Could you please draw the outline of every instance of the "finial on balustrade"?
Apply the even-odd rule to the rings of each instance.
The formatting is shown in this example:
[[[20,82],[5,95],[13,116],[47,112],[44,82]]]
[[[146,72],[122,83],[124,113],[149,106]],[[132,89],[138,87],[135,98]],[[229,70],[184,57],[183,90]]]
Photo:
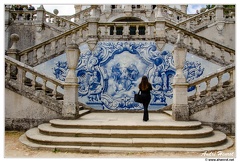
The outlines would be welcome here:
[[[179,30],[176,32],[178,33],[177,38],[177,42],[176,40],[175,46],[179,48],[183,48],[185,45],[183,41],[184,37],[183,39],[183,33]]]
[[[19,35],[14,33],[15,34],[11,34],[10,38],[13,43],[10,49],[13,50],[17,50],[17,43],[19,40]]]
[[[54,9],[53,12],[55,15],[58,15],[59,11],[56,9]]]
[[[44,6],[42,5],[41,5],[36,9],[39,10],[44,10]]]

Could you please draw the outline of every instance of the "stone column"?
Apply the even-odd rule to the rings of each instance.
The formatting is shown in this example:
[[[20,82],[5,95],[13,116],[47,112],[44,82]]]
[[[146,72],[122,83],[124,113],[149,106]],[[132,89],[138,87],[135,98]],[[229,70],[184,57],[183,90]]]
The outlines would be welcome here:
[[[17,48],[17,43],[19,40],[19,35],[17,34],[11,34],[10,38],[13,43],[10,49],[8,49],[7,54],[10,57],[17,60],[20,60],[19,56],[18,53],[19,55],[19,50]],[[12,78],[16,79],[17,77],[17,72],[18,74],[17,67],[15,66],[11,66],[10,69],[10,74],[11,78]]]
[[[62,114],[63,118],[68,119],[74,119],[78,117],[79,117],[78,98],[78,80],[76,75],[75,72],[79,58],[80,54],[80,51],[78,45],[74,44],[69,44],[66,51],[68,68],[69,70],[65,80],[64,87],[64,105],[62,110]]]
[[[13,58],[17,60],[19,60],[19,55],[18,57],[19,50],[17,48],[17,43],[19,40],[19,35],[17,34],[11,34],[10,38],[13,43],[11,47],[7,52],[7,54],[8,56]]]
[[[187,9],[188,5],[180,5],[181,9],[181,10],[183,13],[187,13]]]
[[[8,42],[9,42],[9,34],[10,36],[9,31],[10,19],[11,15],[10,14],[10,10],[9,5],[6,5],[5,10],[5,49],[6,51],[9,47],[10,46]]]
[[[97,43],[98,39],[98,26],[99,16],[100,18],[99,12],[96,11],[98,6],[97,5],[93,5],[90,7],[92,7],[90,19],[89,17],[88,22],[88,38],[86,42],[88,43],[89,48],[91,51],[94,50],[95,47]]]
[[[189,119],[188,96],[187,95],[188,82],[187,84],[186,79],[183,72],[183,68],[185,63],[185,60],[187,52],[186,46],[185,48],[181,35],[179,30],[178,33],[178,38],[174,48],[173,54],[174,64],[176,69],[176,73],[173,79],[173,97],[172,112],[172,116],[174,120],[179,121],[188,121]]]
[[[161,7],[161,5],[157,5],[156,9],[155,10],[155,19],[156,23],[155,28],[155,41],[159,51],[161,51],[164,46],[166,42],[165,26],[165,19],[162,14]]]
[[[37,18],[35,22],[34,20],[34,23],[37,28],[35,29],[39,32],[40,31],[42,31],[42,27],[44,22],[44,9],[43,5],[39,5],[41,6],[37,8]]]
[[[223,15],[223,5],[216,5],[216,21],[223,21],[224,20]]]

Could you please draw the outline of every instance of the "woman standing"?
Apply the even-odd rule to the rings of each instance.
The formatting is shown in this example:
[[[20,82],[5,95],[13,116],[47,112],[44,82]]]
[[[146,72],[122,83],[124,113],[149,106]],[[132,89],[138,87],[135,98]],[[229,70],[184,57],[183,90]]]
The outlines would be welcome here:
[[[143,104],[144,110],[143,121],[148,121],[149,119],[148,110],[148,106],[150,102],[151,98],[150,91],[152,90],[152,86],[150,82],[149,84],[148,78],[145,76],[143,76],[141,82],[138,87],[139,87],[140,91],[141,91],[141,95],[143,100]]]

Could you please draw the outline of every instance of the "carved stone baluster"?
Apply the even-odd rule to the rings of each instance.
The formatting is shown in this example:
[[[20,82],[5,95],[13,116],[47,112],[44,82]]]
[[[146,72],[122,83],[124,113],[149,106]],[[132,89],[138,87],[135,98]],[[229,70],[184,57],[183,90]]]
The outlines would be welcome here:
[[[33,52],[33,63],[37,63],[37,49],[34,49]]]
[[[23,58],[24,56],[24,63],[28,64],[28,53],[24,53]]]
[[[207,80],[206,82],[206,86],[207,96],[210,96],[211,92],[211,85],[210,84],[211,80]]]
[[[22,83],[25,84],[26,80],[26,74],[27,72],[26,71],[22,69]]]
[[[211,58],[213,58],[215,55],[215,46],[214,45],[210,45],[212,46]]]
[[[200,92],[201,94],[200,88],[200,84],[195,86],[196,90],[195,97],[196,95],[196,100],[199,100],[200,98]]]
[[[24,85],[24,80],[22,79],[26,76],[24,76],[26,73],[22,68],[18,66],[17,68],[18,70],[17,76],[17,80],[19,84],[19,90],[21,90],[23,85]]]
[[[105,31],[104,38],[109,35],[110,35],[110,31],[108,34],[108,27],[109,26],[105,25]]]
[[[57,93],[57,86],[58,85],[54,84],[54,88],[53,89],[52,94],[53,96],[51,97],[56,99]]]
[[[46,48],[45,50],[46,45],[43,45],[42,48],[42,56],[45,57],[47,56],[45,55],[46,53]]]
[[[223,74],[221,73],[217,76],[218,80],[218,83],[217,88],[218,86],[217,91],[221,91],[223,86],[222,77]]]
[[[139,36],[139,25],[136,25],[136,35]]]
[[[51,44],[51,50],[50,48],[51,52],[50,51],[51,55],[53,55],[57,52],[54,50],[56,50],[55,46],[56,48],[56,41],[52,41]]]
[[[189,36],[189,40],[190,38],[189,43],[192,50],[193,47],[193,36]]]
[[[229,71],[230,79],[229,77],[230,86],[233,86],[234,85],[234,81],[233,77],[234,79],[233,71]]]
[[[45,79],[43,79],[43,83],[42,88],[44,94],[46,94],[46,86],[47,80]]]
[[[117,33],[116,29],[116,25],[114,25],[113,35],[116,36],[116,31]]]
[[[221,58],[223,62],[226,62],[224,52],[226,51],[223,49],[221,49]]]
[[[11,67],[11,64],[10,63],[6,63],[7,67],[6,68],[6,72],[5,76],[6,74],[5,80],[8,81],[10,80],[10,73],[11,69],[10,71]]]
[[[35,90],[36,84],[36,80],[37,76],[35,74],[31,75],[33,76],[33,78],[31,82],[32,86],[32,89]]]
[[[234,63],[234,59],[235,61],[234,56],[235,56],[234,53],[230,52],[230,62],[233,63]]]

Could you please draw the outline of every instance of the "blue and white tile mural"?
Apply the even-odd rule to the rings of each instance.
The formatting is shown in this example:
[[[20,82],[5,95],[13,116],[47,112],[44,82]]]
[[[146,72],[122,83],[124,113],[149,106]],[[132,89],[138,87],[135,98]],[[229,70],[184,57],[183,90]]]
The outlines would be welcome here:
[[[170,45],[165,45],[163,51],[158,51],[155,42],[147,41],[121,41],[119,42],[98,42],[96,50],[91,52],[86,44],[80,47],[81,53],[76,71],[78,79],[79,87],[78,91],[79,101],[84,103],[96,109],[109,110],[138,110],[143,109],[142,105],[134,102],[133,98],[134,94],[138,92],[138,85],[143,75],[149,76],[148,77],[153,86],[152,97],[149,107],[150,110],[155,110],[172,103],[172,79],[175,74],[175,71],[172,54],[173,47]],[[184,73],[188,81],[193,80],[205,74],[206,70],[210,72],[215,70],[219,67],[191,54],[187,54],[186,62],[184,68]],[[46,66],[52,70],[50,75],[55,77],[60,80],[64,81],[67,73],[67,68],[66,55],[64,54],[49,61],[37,68],[42,69],[41,66]]]

